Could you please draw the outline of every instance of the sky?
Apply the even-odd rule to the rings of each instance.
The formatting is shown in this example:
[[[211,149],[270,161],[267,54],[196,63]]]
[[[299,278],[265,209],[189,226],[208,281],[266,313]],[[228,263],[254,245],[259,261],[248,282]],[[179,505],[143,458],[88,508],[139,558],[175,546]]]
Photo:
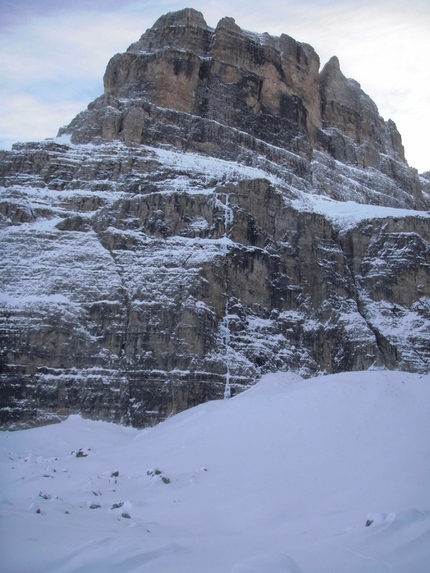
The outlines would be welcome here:
[[[359,82],[363,90],[371,96],[383,117],[395,121],[402,136],[408,162],[420,172],[430,170],[430,155],[427,143],[430,127],[430,2],[423,0],[268,0],[263,3],[259,0],[140,0],[68,0],[67,4],[55,0],[0,0],[0,149],[8,149],[15,141],[34,141],[56,136],[59,127],[67,124],[94,99],[103,93],[102,78],[108,61],[115,53],[122,52],[163,14],[187,7],[196,8],[203,13],[209,26],[214,27],[223,16],[232,16],[241,28],[276,35],[285,33],[300,41],[312,45],[320,56],[322,67],[332,55],[338,56],[343,73]]]

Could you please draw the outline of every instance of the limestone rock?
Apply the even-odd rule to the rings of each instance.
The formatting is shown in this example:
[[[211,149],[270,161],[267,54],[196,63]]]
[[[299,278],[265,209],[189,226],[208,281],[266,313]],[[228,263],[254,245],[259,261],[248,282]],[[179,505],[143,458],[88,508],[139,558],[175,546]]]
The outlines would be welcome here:
[[[368,202],[368,188],[379,188],[378,204],[421,209],[429,208],[428,195],[422,196],[422,186],[416,173],[407,166],[400,135],[392,119],[384,122],[375,104],[361,89],[357,82],[346,78],[341,72],[338,58],[334,56],[319,73],[319,57],[310,45],[298,42],[284,34],[278,37],[244,31],[230,18],[223,18],[214,29],[208,27],[201,13],[189,8],[162,17],[122,54],[115,55],[108,64],[104,78],[105,94],[96,100],[67,127],[60,130],[60,134],[70,134],[73,143],[83,143],[119,140],[132,145],[141,143],[150,145],[169,144],[185,151],[195,151],[230,160],[237,159],[255,165],[256,155],[267,160],[264,168],[290,178],[292,173],[314,180],[315,192],[341,200],[343,183],[339,194],[336,183],[339,179],[338,162],[364,168],[355,186],[354,201]]]
[[[123,54],[112,57],[105,74],[105,93],[59,132],[71,135],[71,144],[50,141],[15,145],[11,152],[0,152],[0,335],[0,425],[11,428],[59,421],[72,412],[140,427],[155,424],[169,415],[208,400],[230,396],[253,384],[263,372],[291,369],[305,376],[374,367],[427,372],[430,364],[430,179],[408,168],[395,124],[380,117],[376,106],[355,81],[344,78],[335,57],[319,72],[319,58],[311,47],[282,34],[279,38],[244,31],[230,18],[223,18],[213,30],[198,11],[190,9],[164,16]]]
[[[309,137],[315,138],[316,129],[320,127],[319,90],[318,76],[319,58],[312,48],[284,35],[275,39],[266,34],[261,36],[242,31],[231,18],[222,18],[215,30],[208,27],[201,14],[194,10],[188,9],[163,17],[123,54],[115,55],[108,64],[104,78],[105,94],[92,108],[97,116],[94,122],[89,119],[91,112],[72,122],[68,131],[72,132],[72,142],[87,142],[98,136],[108,140],[118,137],[127,142],[137,143],[135,137],[130,138],[122,123],[129,114],[129,105],[123,105],[123,99],[133,100],[132,107],[138,106],[145,111],[140,118],[133,117],[141,129],[142,142],[150,143],[164,118],[152,114],[148,102],[160,108],[189,114],[244,131],[252,136],[288,149],[293,149],[305,155],[310,154]],[[187,144],[195,149],[216,140],[216,129],[211,133],[197,125],[188,136]],[[170,113],[168,123],[182,121]],[[235,152],[246,143],[242,141],[235,146]],[[88,123],[97,125],[97,132],[89,127]],[[223,154],[221,145],[216,154]],[[185,139],[182,135],[178,138],[184,144]]]
[[[341,72],[338,58],[334,55],[324,67],[320,75],[320,88],[322,123],[324,129],[322,137],[323,145],[333,157],[344,162],[354,163],[364,167],[370,167],[381,168],[381,159],[380,154],[388,154],[398,161],[405,162],[404,151],[400,136],[393,121],[385,122],[379,114],[375,104],[355,80],[347,79]]]

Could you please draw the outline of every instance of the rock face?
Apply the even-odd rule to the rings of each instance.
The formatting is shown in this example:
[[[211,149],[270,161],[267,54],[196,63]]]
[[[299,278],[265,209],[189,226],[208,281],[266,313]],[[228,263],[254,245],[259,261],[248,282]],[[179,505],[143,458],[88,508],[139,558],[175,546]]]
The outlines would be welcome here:
[[[312,48],[285,35],[278,38],[242,31],[230,17],[220,21],[216,29],[209,28],[200,13],[190,9],[161,17],[127,52],[112,57],[104,77],[105,93],[60,131],[60,139],[37,144],[16,144],[12,152],[1,152],[1,337],[1,425],[8,428],[48,422],[73,412],[139,426],[151,425],[174,413],[206,400],[229,396],[251,385],[264,371],[292,369],[306,376],[383,366],[427,373],[430,363],[430,182],[406,164],[400,136],[392,120],[385,122],[357,82],[344,77],[334,56],[319,73],[319,58]]]

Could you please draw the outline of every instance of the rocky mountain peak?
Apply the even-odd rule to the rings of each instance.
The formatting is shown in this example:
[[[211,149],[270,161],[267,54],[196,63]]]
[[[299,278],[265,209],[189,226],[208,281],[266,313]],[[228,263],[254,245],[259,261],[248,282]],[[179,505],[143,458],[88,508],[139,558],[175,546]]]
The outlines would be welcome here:
[[[109,61],[104,78],[104,92],[59,133],[59,140],[16,145],[12,151],[0,153],[0,251],[3,255],[3,270],[0,274],[0,423],[6,426],[44,423],[75,412],[138,426],[152,425],[169,415],[206,400],[230,396],[252,385],[264,372],[289,369],[305,376],[374,367],[427,372],[430,365],[430,181],[407,166],[396,125],[380,117],[377,107],[356,81],[345,78],[335,56],[321,69],[315,49],[284,34],[278,37],[243,30],[230,18],[223,18],[215,29],[208,27],[201,13],[188,9],[161,17],[135,44]]]
[[[216,29],[216,31],[223,30],[228,30],[234,33],[236,33],[241,34],[242,32],[241,28],[237,25],[235,19],[227,16],[228,17],[223,17],[218,23]]]
[[[206,22],[202,13],[192,8],[185,8],[185,9],[163,15],[157,20],[151,29],[152,31],[159,30],[165,32],[167,28],[184,26],[189,27],[199,27],[204,29],[208,28]]]
[[[223,18],[214,29],[208,27],[202,13],[192,9],[186,9],[162,17],[122,54],[115,55],[108,64],[104,78],[104,95],[94,102],[60,133],[69,133],[75,143],[120,140],[127,144],[156,143],[170,143],[181,149],[193,150],[228,159],[253,150],[257,140],[260,146],[276,146],[311,161],[314,152],[321,152],[344,163],[376,169],[397,180],[399,171],[403,171],[402,180],[407,170],[401,138],[393,121],[387,122],[380,116],[376,105],[355,80],[347,79],[341,71],[338,58],[334,55],[320,72],[320,60],[313,48],[284,34],[279,37],[248,32],[241,29],[232,18]],[[414,194],[418,205],[423,203],[416,185],[409,180],[407,192]],[[165,131],[165,124],[176,122],[176,138]],[[169,120],[162,118],[168,112]]]
[[[334,148],[333,156],[343,161],[348,161],[348,151],[355,153],[345,140],[345,135],[356,144],[362,146],[364,166],[379,167],[380,163],[379,153],[392,155],[399,161],[405,162],[404,149],[401,141],[401,137],[393,121],[385,122],[380,116],[376,105],[367,94],[363,92],[359,83],[355,80],[346,78],[341,71],[339,59],[334,55],[324,67],[320,75],[320,88],[322,123],[323,127],[332,130],[338,130],[342,133],[332,133],[331,144]]]
[[[139,41],[134,43],[128,48],[128,52],[150,51],[162,49],[167,46],[173,49],[185,49],[198,52],[204,51],[207,42],[213,31],[207,25],[202,13],[192,8],[188,8],[183,10],[169,13],[160,17],[151,28],[146,31],[141,37]]]

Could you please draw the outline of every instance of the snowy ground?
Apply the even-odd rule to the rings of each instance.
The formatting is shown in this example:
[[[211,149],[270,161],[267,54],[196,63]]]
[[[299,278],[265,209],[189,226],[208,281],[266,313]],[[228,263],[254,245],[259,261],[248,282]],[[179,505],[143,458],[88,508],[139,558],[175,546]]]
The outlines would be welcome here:
[[[0,433],[1,496],[0,501],[0,570],[5,573],[121,573],[130,572],[183,573],[429,573],[430,567],[430,376],[398,372],[367,371],[304,380],[293,374],[269,374],[256,386],[231,400],[207,403],[173,417],[153,429],[141,431],[73,416],[61,424],[24,431]]]

